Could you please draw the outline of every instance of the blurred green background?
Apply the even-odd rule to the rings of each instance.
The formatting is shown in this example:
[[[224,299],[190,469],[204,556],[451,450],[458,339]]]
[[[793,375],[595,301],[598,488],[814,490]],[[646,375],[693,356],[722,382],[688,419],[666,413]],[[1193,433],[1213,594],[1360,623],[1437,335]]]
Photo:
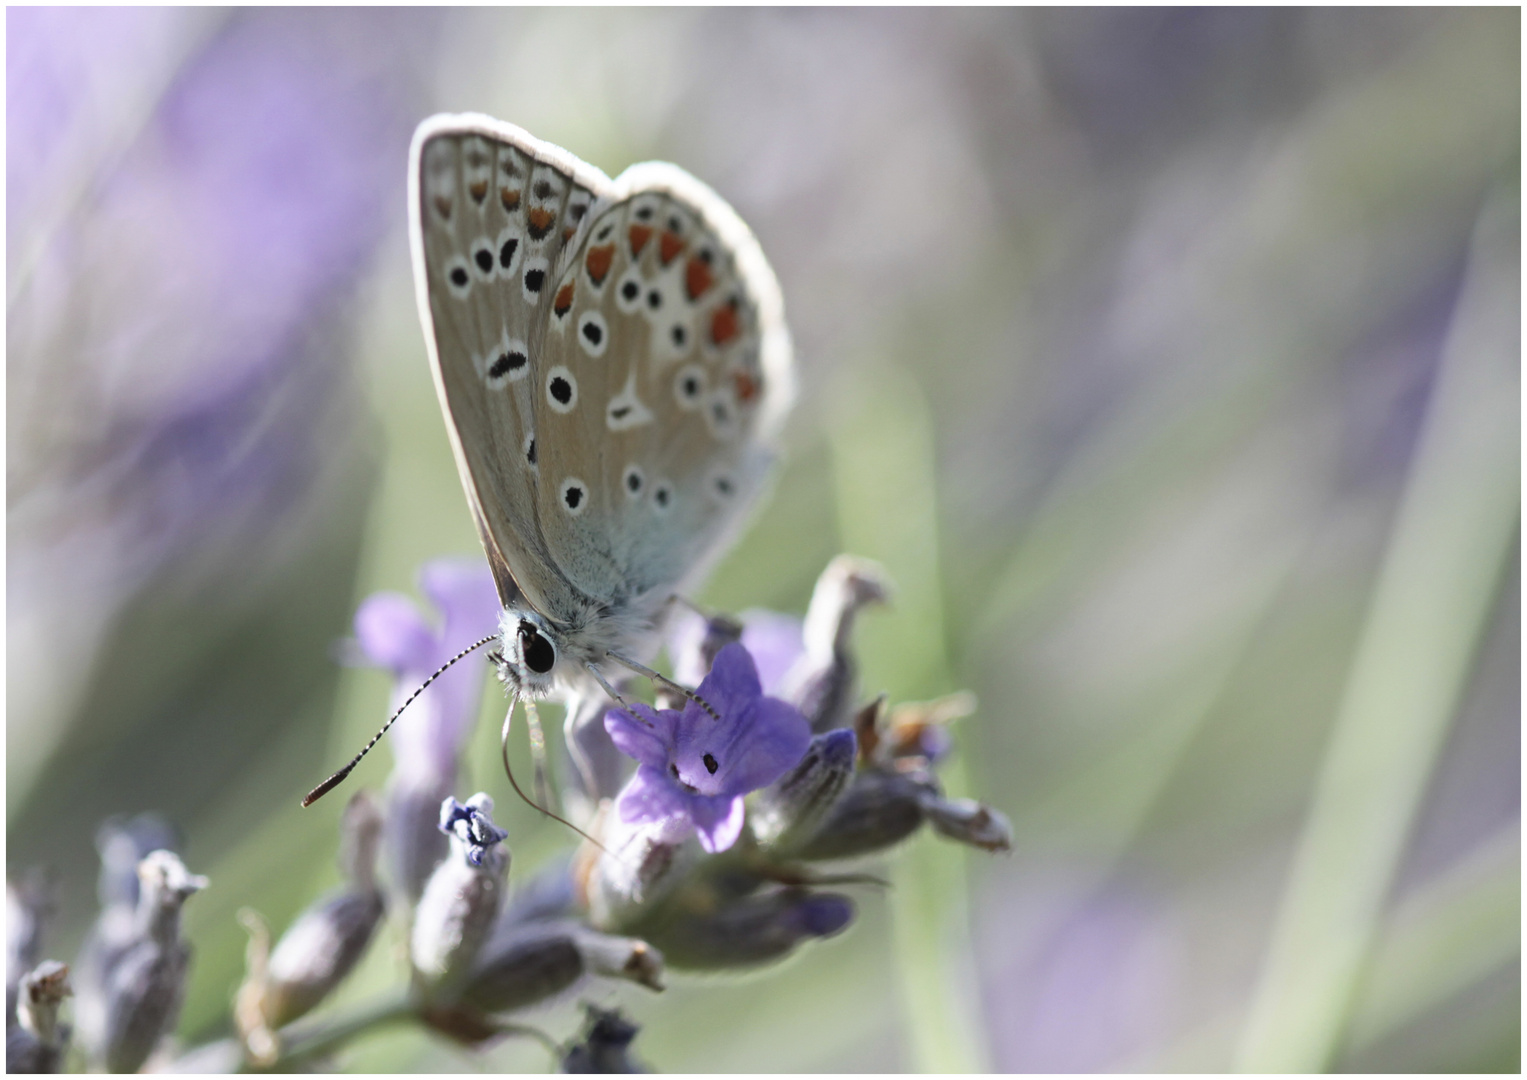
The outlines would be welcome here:
[[[660,1071],[1518,1070],[1520,1066],[1520,13],[1515,10],[534,11],[8,10],[7,868],[52,867],[61,899],[44,951],[71,959],[94,912],[94,829],[107,814],[159,809],[184,831],[186,863],[213,883],[186,908],[197,956],[180,1033],[188,1046],[225,1033],[245,942],[233,912],[250,904],[280,926],[333,881],[338,799],[301,812],[298,797],[367,738],[386,713],[387,676],[337,663],[355,604],[375,589],[409,590],[423,560],[478,551],[426,366],[404,234],[406,144],[414,123],[434,111],[484,110],[617,173],[634,160],[672,159],[717,188],[753,227],[782,282],[802,387],[775,495],[698,600],[802,613],[816,574],[841,549],[883,560],[899,587],[896,605],[860,623],[864,691],[918,699],[969,686],[982,706],[961,728],[950,784],[1012,817],[1011,857],[968,856],[921,839],[881,863],[894,887],[863,892],[852,930],[749,978],[674,977],[667,993],[598,988],[643,1024],[637,1054]],[[339,1061],[354,1070],[540,1069],[542,1052],[513,1042],[476,1056],[409,1030],[361,1041]],[[494,747],[503,702],[490,687],[462,795],[483,787],[499,799],[519,877],[569,842],[508,795]],[[340,1003],[397,983],[405,967],[397,934],[380,940]],[[562,1039],[579,1015],[570,1000],[528,1017]],[[385,750],[350,782],[380,788]]]

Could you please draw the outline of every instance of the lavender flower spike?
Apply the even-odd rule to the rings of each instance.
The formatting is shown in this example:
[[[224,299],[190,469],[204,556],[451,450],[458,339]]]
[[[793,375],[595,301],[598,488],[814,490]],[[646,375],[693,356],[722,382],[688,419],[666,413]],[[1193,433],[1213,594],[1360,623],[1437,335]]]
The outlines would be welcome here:
[[[723,647],[697,693],[715,709],[719,719],[692,701],[681,712],[634,705],[631,711],[613,708],[605,715],[605,726],[617,748],[640,763],[636,774],[621,794],[617,806],[621,819],[628,823],[683,819],[694,826],[703,850],[713,853],[730,849],[741,833],[744,818],[743,795],[775,782],[802,758],[810,742],[810,728],[800,711],[786,702],[763,696],[754,661],[742,645],[735,643]]]

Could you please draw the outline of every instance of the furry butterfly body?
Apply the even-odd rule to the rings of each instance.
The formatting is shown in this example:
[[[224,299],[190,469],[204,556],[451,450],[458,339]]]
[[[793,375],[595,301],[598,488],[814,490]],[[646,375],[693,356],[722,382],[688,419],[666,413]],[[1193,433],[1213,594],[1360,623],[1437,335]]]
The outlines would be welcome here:
[[[584,692],[590,679],[605,687],[610,663],[640,670],[653,656],[671,599],[694,586],[725,549],[767,480],[792,390],[792,357],[777,282],[749,229],[719,196],[678,167],[657,162],[633,166],[613,180],[567,152],[489,117],[469,114],[431,117],[416,131],[411,158],[410,228],[420,315],[458,469],[504,607],[498,663],[501,676],[515,693]]]

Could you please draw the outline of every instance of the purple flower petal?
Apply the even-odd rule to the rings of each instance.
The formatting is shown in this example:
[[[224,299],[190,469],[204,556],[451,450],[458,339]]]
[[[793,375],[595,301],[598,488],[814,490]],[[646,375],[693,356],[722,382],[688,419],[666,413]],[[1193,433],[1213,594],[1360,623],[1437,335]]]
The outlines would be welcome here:
[[[667,718],[643,703],[633,705],[635,715],[619,708],[608,710],[605,716],[605,727],[616,747],[624,754],[661,772],[667,768],[672,740],[671,714]]]
[[[618,801],[620,816],[625,822],[656,821],[689,814],[693,799],[663,771],[642,764],[632,779],[623,790]]]
[[[753,609],[742,613],[744,628],[741,641],[755,662],[759,679],[765,693],[777,694],[785,676],[804,651],[801,619],[795,617],[762,609]]]
[[[419,577],[421,590],[442,614],[441,640],[449,648],[461,649],[497,631],[501,606],[490,570],[482,558],[443,558],[425,564]]]
[[[739,716],[751,702],[763,694],[757,671],[751,656],[741,643],[732,643],[720,649],[710,672],[697,689],[697,695],[704,698],[724,719]],[[714,724],[714,719],[697,704],[691,701],[684,710],[685,722],[699,723],[701,716]]]
[[[760,698],[753,707],[746,727],[721,764],[718,775],[726,771],[726,789],[736,792],[749,792],[771,784],[802,759],[810,743],[811,733],[809,725],[799,711],[787,703],[774,698]]]
[[[737,840],[743,826],[745,811],[743,799],[739,796],[728,799],[724,797],[714,798],[698,797],[689,799],[691,818],[695,825],[701,847],[710,854],[728,850]]]
[[[382,592],[368,597],[357,610],[354,621],[356,638],[366,657],[377,666],[389,669],[401,677],[405,672],[421,670],[431,662],[434,650],[434,635],[410,599],[395,592]]]

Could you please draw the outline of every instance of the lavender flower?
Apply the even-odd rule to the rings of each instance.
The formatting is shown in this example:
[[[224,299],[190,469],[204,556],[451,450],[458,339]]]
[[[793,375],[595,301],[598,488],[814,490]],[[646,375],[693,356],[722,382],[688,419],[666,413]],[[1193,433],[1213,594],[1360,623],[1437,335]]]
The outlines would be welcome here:
[[[606,713],[605,726],[619,750],[640,762],[637,773],[622,793],[616,809],[625,823],[685,820],[697,831],[702,848],[711,854],[729,849],[741,833],[744,818],[743,795],[775,782],[803,756],[810,741],[810,729],[801,713],[786,702],[764,696],[753,660],[740,643],[724,646],[697,692],[719,715],[714,716],[692,701],[681,712],[635,704],[630,711],[615,708]]]
[[[374,877],[377,844],[382,821],[369,795],[362,790],[349,801],[342,824],[341,866],[347,885],[315,902],[293,922],[268,958],[265,954],[269,936],[262,922],[252,928],[249,973],[235,1003],[235,1021],[255,1062],[268,1065],[280,1050],[273,1032],[310,1011],[330,994],[362,958],[385,912],[385,903]],[[256,920],[251,911],[245,925]]]
[[[140,1068],[178,1017],[191,955],[190,945],[180,938],[180,910],[187,897],[208,886],[207,878],[189,873],[177,855],[167,851],[150,852],[139,864],[140,891],[132,940],[104,973],[104,984],[97,988],[103,1006],[100,1027],[85,1024],[86,1012],[79,1011],[81,1040],[92,1059],[113,1072],[134,1072]]]
[[[416,909],[410,945],[413,966],[426,992],[436,1000],[448,1000],[466,977],[496,922],[502,902],[510,860],[508,852],[497,847],[508,834],[491,822],[492,799],[484,793],[477,793],[464,805],[449,797],[440,806],[440,829],[450,835],[451,854],[434,869]]]
[[[70,1029],[58,1022],[58,1010],[63,1000],[72,993],[68,980],[68,966],[49,959],[19,978],[16,1024],[7,1026],[6,1064],[8,1073],[53,1073],[61,1071],[62,1058],[69,1039]]]
[[[783,680],[784,694],[798,705],[810,722],[813,731],[819,732],[846,725],[857,690],[857,664],[848,644],[857,613],[866,606],[887,601],[892,586],[883,569],[870,561],[842,554],[831,561],[816,583],[803,628],[804,653]]]
[[[852,731],[839,728],[815,737],[801,761],[782,778],[759,794],[752,809],[751,819],[755,836],[778,854],[786,853],[813,834],[853,779],[857,750],[856,737]]]
[[[440,803],[455,789],[459,756],[475,726],[483,681],[481,667],[466,661],[440,676],[410,707],[390,732],[396,765],[389,783],[385,841],[397,886],[410,901],[417,900],[429,874],[444,855],[446,843],[437,828]],[[500,605],[489,569],[481,560],[441,559],[426,564],[420,575],[420,588],[442,615],[438,630],[430,625],[410,598],[390,592],[374,594],[362,603],[355,616],[356,641],[367,661],[394,673],[393,709],[456,652],[496,630]]]

